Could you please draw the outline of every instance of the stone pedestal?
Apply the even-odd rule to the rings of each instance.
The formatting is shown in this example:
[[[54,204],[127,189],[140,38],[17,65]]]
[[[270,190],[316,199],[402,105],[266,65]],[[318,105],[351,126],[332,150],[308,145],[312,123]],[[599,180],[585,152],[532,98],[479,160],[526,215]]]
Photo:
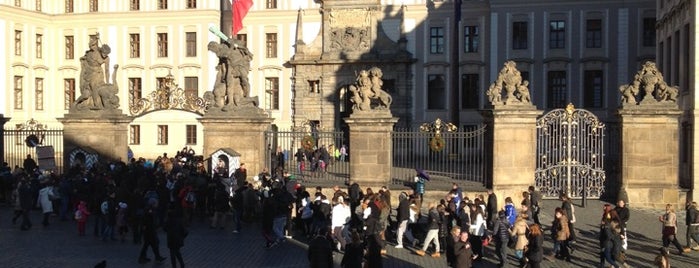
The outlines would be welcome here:
[[[97,115],[98,114],[86,115],[66,114],[64,118],[57,118],[63,125],[63,137],[64,143],[63,147],[64,161],[68,161],[70,152],[77,148],[90,148],[99,154],[100,160],[119,160],[127,162],[128,142],[128,126],[132,121],[131,117],[121,114]],[[69,163],[65,162],[63,167],[68,167]]]
[[[5,150],[4,145],[4,124],[10,120],[10,118],[6,118],[3,114],[0,114],[0,152],[4,152],[0,154],[0,162],[5,162],[4,155]]]
[[[515,200],[521,200],[523,191],[527,191],[528,186],[533,185],[536,166],[536,146],[537,142],[536,135],[536,118],[541,115],[542,111],[536,110],[535,106],[530,105],[524,106],[514,105],[512,106],[498,107],[484,114],[490,128],[492,135],[492,188],[498,199],[498,205],[502,207],[507,196],[511,197]]]
[[[240,158],[240,162],[245,164],[247,171],[249,177],[259,174],[264,166],[266,148],[265,139],[265,132],[269,127],[273,119],[265,114],[259,114],[250,116],[238,115],[206,115],[198,120],[203,125],[203,150],[202,154],[206,156],[210,155],[215,151],[222,148],[230,148],[241,154]]]
[[[362,189],[369,187],[379,187],[388,184],[391,175],[392,143],[392,139],[391,135],[394,125],[398,120],[398,118],[393,117],[389,111],[370,111],[364,112],[356,111],[349,117],[344,119],[349,126],[350,136],[349,154],[350,156],[350,181],[358,183]]]
[[[667,203],[681,206],[685,203],[680,200],[678,185],[679,149],[679,118],[682,112],[675,107],[651,106],[631,106],[631,108],[623,108],[618,111],[621,121],[622,164],[621,171],[621,191],[625,191],[628,198],[627,202],[632,206],[637,207],[664,208]]]

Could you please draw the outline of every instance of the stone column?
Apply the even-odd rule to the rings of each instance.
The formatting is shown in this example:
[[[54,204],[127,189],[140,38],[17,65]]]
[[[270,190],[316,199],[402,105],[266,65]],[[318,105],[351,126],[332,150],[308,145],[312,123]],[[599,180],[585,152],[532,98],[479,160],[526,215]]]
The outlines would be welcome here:
[[[389,111],[378,111],[373,110],[365,112],[356,111],[349,117],[344,119],[349,126],[350,136],[349,154],[350,156],[350,181],[358,183],[362,189],[369,187],[380,187],[389,183],[391,175],[392,143],[392,139],[391,135],[394,125],[398,120],[398,118],[393,117]]]
[[[618,110],[621,121],[622,162],[621,173],[621,190],[620,197],[626,195],[628,203],[636,207],[664,208],[665,204],[677,204],[680,209],[684,206],[680,199],[678,185],[679,149],[679,118],[682,112],[675,106],[652,105],[654,106],[627,106]]]
[[[505,203],[504,199],[509,196],[516,200],[521,200],[522,192],[527,190],[529,186],[534,184],[534,176],[536,168],[536,148],[537,140],[536,119],[542,114],[542,110],[538,110],[532,105],[514,105],[512,106],[498,106],[489,113],[485,114],[492,133],[492,188],[498,199],[498,206],[502,207]]]
[[[6,118],[3,114],[0,114],[0,152],[3,152],[1,153],[0,154],[0,163],[5,162],[4,155],[5,150],[4,145],[4,124],[10,120],[10,118]]]
[[[64,159],[64,167],[69,167],[69,153],[78,147],[83,148],[87,147],[93,149],[99,154],[100,160],[115,160],[128,161],[127,157],[128,147],[128,125],[133,121],[131,117],[121,114],[116,114],[97,116],[88,116],[72,114],[66,114],[65,118],[57,118],[63,125],[63,135],[64,145],[63,149]]]
[[[230,148],[241,154],[240,161],[245,164],[247,170],[247,174],[251,177],[261,172],[264,166],[265,156],[267,146],[265,143],[265,132],[269,127],[273,119],[264,113],[257,116],[229,115],[212,116],[206,115],[198,120],[203,126],[203,135],[204,137],[202,154],[207,157],[220,148]]]

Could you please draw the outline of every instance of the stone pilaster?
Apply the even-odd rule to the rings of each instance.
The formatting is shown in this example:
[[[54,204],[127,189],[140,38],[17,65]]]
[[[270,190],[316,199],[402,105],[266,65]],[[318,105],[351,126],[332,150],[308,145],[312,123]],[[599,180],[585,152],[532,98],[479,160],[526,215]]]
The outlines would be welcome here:
[[[68,161],[69,157],[68,154],[77,148],[83,148],[87,147],[94,150],[99,154],[100,160],[119,160],[127,162],[128,142],[128,126],[132,121],[133,118],[122,114],[114,114],[99,116],[85,116],[73,114],[66,114],[65,118],[57,118],[63,124],[64,156],[64,161]],[[70,164],[66,162],[63,167],[67,167]]]
[[[678,186],[679,148],[679,118],[682,112],[674,106],[669,107],[658,105],[656,106],[631,106],[627,108],[623,108],[618,111],[621,121],[622,162],[621,173],[621,190],[620,197],[626,195],[628,203],[635,207],[642,207],[663,208],[668,203],[682,206]]]
[[[197,120],[203,125],[203,154],[206,158],[215,151],[221,148],[230,148],[241,154],[240,161],[245,164],[249,178],[254,175],[260,173],[264,165],[266,148],[265,139],[265,132],[269,127],[273,119],[266,115],[262,115],[255,116],[205,116]]]
[[[371,111],[365,112],[356,111],[349,117],[344,119],[349,126],[350,136],[350,144],[349,148],[350,162],[350,180],[359,184],[362,188],[369,187],[377,187],[388,184],[391,175],[392,143],[391,133],[394,125],[399,119],[392,117],[390,112]]]
[[[536,130],[536,120],[543,112],[530,105],[514,105],[512,106],[500,106],[485,114],[490,126],[492,134],[492,188],[498,199],[498,205],[504,205],[504,199],[509,196],[516,200],[521,200],[522,192],[527,190],[527,187],[534,184],[534,176],[536,168]]]

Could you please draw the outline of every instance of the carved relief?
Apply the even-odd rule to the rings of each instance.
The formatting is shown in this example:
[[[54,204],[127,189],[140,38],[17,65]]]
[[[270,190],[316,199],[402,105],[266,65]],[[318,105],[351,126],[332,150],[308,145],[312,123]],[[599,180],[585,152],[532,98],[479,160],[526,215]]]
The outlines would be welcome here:
[[[336,28],[345,27],[350,25],[361,28],[370,27],[370,13],[368,10],[360,9],[345,9],[343,10],[336,10],[330,11],[328,19],[329,24],[331,28]]]
[[[513,61],[506,61],[496,80],[493,84],[492,83],[486,93],[491,104],[495,106],[504,105],[531,105],[531,101],[529,87],[528,89],[529,82],[525,80],[522,81],[521,73],[516,69],[516,63]]]
[[[676,103],[679,90],[678,86],[669,86],[664,80],[662,75],[654,62],[646,61],[639,72],[634,76],[634,80],[629,84],[620,86],[619,90],[621,94],[621,100],[622,106],[633,105],[652,105],[659,104]]]
[[[331,28],[330,33],[330,47],[329,47],[331,51],[361,51],[369,49],[370,40],[369,31],[369,27],[364,27],[360,28],[356,27],[346,27],[342,28]]]

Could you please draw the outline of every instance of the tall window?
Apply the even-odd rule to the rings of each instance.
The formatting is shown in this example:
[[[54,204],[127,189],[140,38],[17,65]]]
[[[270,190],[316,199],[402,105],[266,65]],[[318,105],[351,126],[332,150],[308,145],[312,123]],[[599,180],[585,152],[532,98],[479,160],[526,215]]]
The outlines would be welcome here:
[[[443,54],[444,52],[444,46],[445,42],[444,37],[444,28],[442,27],[431,27],[430,30],[430,53],[433,54]]]
[[[42,34],[36,34],[36,58],[40,59],[42,58],[43,46]]]
[[[140,10],[140,0],[130,0],[130,10],[132,11],[136,11]]]
[[[98,12],[98,0],[89,0],[89,12]]]
[[[266,105],[266,109],[273,110],[279,110],[279,77],[265,77]]]
[[[269,58],[276,58],[277,56],[277,34],[275,33],[267,33],[266,36],[266,57]]]
[[[549,49],[560,49],[565,48],[565,22],[560,20],[550,21],[549,38]]]
[[[158,125],[158,129],[157,138],[158,136],[157,144],[160,145],[167,145],[168,143],[168,126],[166,125]]]
[[[129,83],[128,87],[129,93],[129,106],[131,106],[135,105],[138,100],[142,98],[142,83],[141,78],[136,77],[134,78],[130,78],[128,79]]]
[[[189,145],[193,145],[197,144],[197,130],[196,125],[186,125],[186,144]]]
[[[71,78],[67,79],[64,79],[64,108],[65,110],[69,110],[71,106],[71,105],[75,100],[75,79]]]
[[[479,93],[479,74],[462,74],[461,84],[462,88],[461,93],[461,105],[462,109],[471,109],[478,108],[479,96],[478,91]]]
[[[15,30],[15,36],[14,40],[15,46],[15,55],[17,56],[21,56],[22,54],[22,31],[18,30]]]
[[[23,81],[23,77],[21,76],[14,76],[14,108],[17,110],[22,110],[23,108],[23,84],[22,86]]]
[[[473,53],[478,52],[479,38],[479,33],[478,26],[464,26],[464,52],[469,53]]]
[[[194,32],[187,32],[186,35],[186,56],[189,57],[195,57],[197,56],[196,33]]]
[[[65,13],[73,13],[73,0],[65,0]]]
[[[584,73],[584,107],[589,108],[602,108],[603,106],[604,93],[603,88],[603,72],[600,70],[586,70]]]
[[[428,75],[428,81],[427,85],[428,89],[427,104],[427,109],[433,110],[436,109],[446,109],[446,85],[444,75]]]
[[[65,59],[74,59],[74,37],[72,36],[65,36]]]
[[[308,80],[309,90],[310,88],[310,93],[319,93],[320,91],[320,80]]]
[[[156,77],[156,89],[160,89],[165,87],[166,78],[164,77]]]
[[[195,0],[187,0],[187,3],[186,8],[189,9],[195,9],[197,6],[197,1]]]
[[[36,0],[35,2],[36,4],[35,9],[36,7],[36,11],[41,11],[42,9],[42,1],[40,0]]]
[[[163,10],[168,8],[167,1],[169,0],[158,0],[158,3],[157,8],[161,10]]]
[[[43,78],[35,78],[35,109],[38,110],[44,110],[44,87]]]
[[[266,0],[266,8],[269,9],[276,9],[277,7],[277,0]]]
[[[643,46],[646,47],[655,47],[656,39],[656,28],[655,30],[656,19],[653,17],[646,17],[648,18],[643,18]]]
[[[158,57],[168,57],[168,38],[167,33],[158,33],[157,35],[158,49]]]
[[[548,71],[548,85],[547,108],[551,109],[556,108],[561,108],[565,107],[566,103],[567,96],[566,81],[566,71]]]
[[[129,128],[129,143],[133,145],[137,145],[140,144],[140,125],[130,125]]]
[[[185,77],[184,80],[184,84],[185,96],[189,98],[190,96],[195,97],[199,96],[198,95],[198,77]]]
[[[131,33],[133,34],[129,34],[130,40],[130,58],[139,58],[140,56],[140,34],[136,33]]]
[[[236,38],[241,41],[242,41],[242,42],[246,48],[247,46],[247,34],[237,34]]]
[[[586,23],[586,48],[602,48],[602,19],[589,19]]]
[[[15,0],[14,3],[15,6],[17,7],[21,7],[21,0]]]

